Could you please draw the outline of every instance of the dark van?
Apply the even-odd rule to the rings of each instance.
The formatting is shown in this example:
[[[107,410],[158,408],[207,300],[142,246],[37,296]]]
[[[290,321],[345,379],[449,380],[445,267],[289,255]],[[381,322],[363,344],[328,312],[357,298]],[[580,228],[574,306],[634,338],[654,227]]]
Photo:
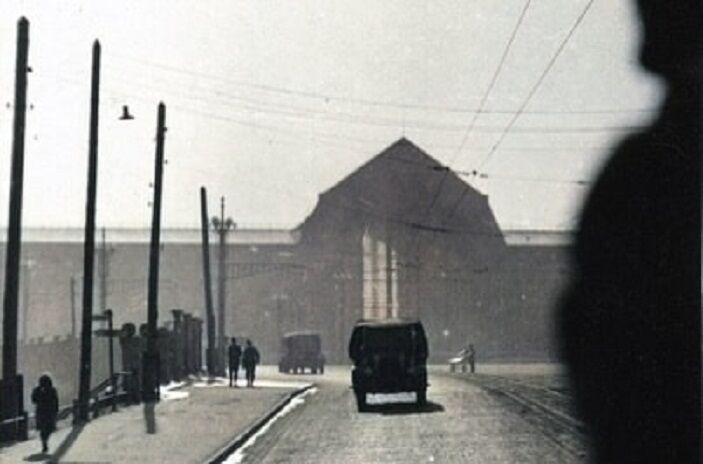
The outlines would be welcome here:
[[[279,372],[291,373],[304,372],[305,368],[309,368],[312,374],[320,373],[324,373],[324,369],[325,359],[321,349],[321,338],[319,333],[315,332],[306,331],[304,332],[293,332],[285,334],[281,340],[281,357],[279,363]]]
[[[426,401],[427,378],[426,363],[428,352],[427,342],[424,329],[420,321],[405,319],[388,319],[386,320],[361,320],[354,326],[349,345],[349,356],[353,362],[352,383],[359,411],[364,411],[366,407],[366,393],[376,393],[416,392],[417,405],[424,405]]]

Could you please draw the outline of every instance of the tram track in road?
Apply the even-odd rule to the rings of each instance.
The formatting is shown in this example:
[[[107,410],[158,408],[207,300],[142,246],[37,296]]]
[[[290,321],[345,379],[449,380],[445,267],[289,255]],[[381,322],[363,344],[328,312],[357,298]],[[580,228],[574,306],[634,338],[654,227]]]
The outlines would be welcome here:
[[[480,387],[502,401],[508,407],[515,410],[528,422],[539,429],[541,433],[557,446],[561,448],[578,460],[587,458],[587,430],[585,424],[572,413],[571,399],[569,395],[557,390],[532,383],[524,380],[489,374],[455,375],[450,375],[451,377],[469,382]]]
[[[572,400],[571,396],[553,388],[537,385],[529,381],[496,375],[480,375],[475,378],[479,383],[510,392],[524,398],[532,404],[550,414],[554,415],[574,429],[580,432],[585,432],[585,425],[575,415],[573,411]]]
[[[417,462],[478,463],[486,462],[546,464],[583,463],[576,448],[572,447],[568,437],[562,437],[557,424],[549,423],[543,416],[535,426],[537,415],[528,406],[504,395],[494,394],[478,385],[454,377],[435,375],[433,367],[430,371],[431,385],[428,400],[434,407],[418,409],[414,404],[400,404],[401,398],[377,397],[378,403],[370,412],[358,412],[349,379],[349,369],[345,366],[330,366],[323,376],[315,377],[317,392],[264,429],[248,446],[239,448],[231,462],[238,464],[277,464],[288,462],[357,464],[371,462],[413,463]]]
[[[587,453],[583,446],[585,429],[580,421],[525,395],[491,387],[481,386],[495,396],[503,397],[522,408],[522,417],[540,429],[543,435],[548,438],[557,446],[565,450],[575,458],[584,458]]]

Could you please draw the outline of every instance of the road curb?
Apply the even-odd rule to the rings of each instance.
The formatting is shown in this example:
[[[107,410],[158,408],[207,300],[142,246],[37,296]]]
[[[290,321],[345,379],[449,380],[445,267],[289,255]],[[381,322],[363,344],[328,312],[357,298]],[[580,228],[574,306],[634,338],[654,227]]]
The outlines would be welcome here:
[[[297,389],[287,395],[274,406],[271,410],[261,417],[249,427],[224,446],[207,458],[204,462],[208,464],[219,464],[223,462],[233,453],[244,444],[254,435],[260,430],[277,414],[295,398],[299,396],[314,387],[312,383]]]

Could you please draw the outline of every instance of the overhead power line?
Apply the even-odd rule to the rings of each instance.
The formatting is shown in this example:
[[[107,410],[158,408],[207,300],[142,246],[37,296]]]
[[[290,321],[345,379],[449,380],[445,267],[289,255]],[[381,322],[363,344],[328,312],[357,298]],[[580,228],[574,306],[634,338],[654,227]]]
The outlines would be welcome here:
[[[472,176],[479,174],[481,169],[496,151],[517,120],[524,111],[560,55],[568,42],[581,23],[595,0],[590,0],[584,8],[561,43],[534,85],[521,105],[511,118],[509,123],[502,132],[498,140],[493,146],[486,157],[478,165],[477,169],[471,172]],[[442,223],[445,223],[451,219],[467,194],[471,188],[468,184],[465,184],[460,194]]]
[[[269,102],[253,98],[228,94],[219,90],[213,92],[218,96],[193,94],[184,92],[182,87],[165,86],[161,84],[150,85],[140,81],[114,77],[110,79],[129,85],[130,89],[136,87],[154,90],[162,94],[170,94],[180,98],[201,102],[205,102],[256,115],[273,115],[288,119],[321,122],[336,122],[352,124],[385,127],[397,127],[401,122],[400,118],[374,117],[365,114],[357,114],[336,110],[332,111],[307,108],[302,108],[292,105]],[[567,126],[554,128],[547,126],[529,126],[515,129],[515,132],[591,132],[603,130],[629,130],[631,127],[621,128],[615,126],[587,127],[577,127],[571,128]],[[465,130],[465,125],[457,123],[439,123],[434,121],[412,120],[403,119],[401,123],[405,126],[421,129],[444,131],[456,131]],[[471,128],[483,132],[500,132],[504,130],[504,126],[480,126],[476,128],[473,124],[479,114],[486,113],[482,109],[474,114]],[[210,90],[191,86],[187,89],[203,92]],[[464,144],[469,133],[465,132]],[[238,103],[228,102],[224,100],[233,100]],[[453,158],[460,154],[460,148]],[[501,113],[507,115],[512,113]]]
[[[516,110],[506,109],[499,109],[473,108],[412,103],[370,99],[322,93],[233,79],[219,75],[186,69],[176,66],[112,52],[109,56],[178,74],[205,79],[235,86],[258,90],[279,95],[283,95],[306,98],[319,101],[327,105],[332,101],[375,107],[418,110],[462,114],[514,114]],[[601,108],[597,109],[563,109],[523,110],[523,114],[594,114],[645,113],[656,112],[656,108]],[[250,96],[233,95],[220,88],[209,90],[219,95],[235,99],[254,101]],[[279,103],[259,101],[264,104],[294,108],[290,105],[283,105]],[[300,111],[313,112],[320,112],[319,109],[305,108]],[[121,72],[124,72],[124,68],[120,66]]]
[[[520,15],[515,25],[501,57],[499,63],[494,72],[490,82],[485,91],[480,101],[478,111],[473,116],[463,135],[461,142],[457,149],[455,154],[450,163],[452,165],[461,152],[472,131],[479,116],[484,108],[486,102],[496,83],[506,61],[510,50],[517,34],[531,3],[531,0],[527,0],[524,5]]]
[[[540,177],[515,176],[484,173],[477,173],[474,171],[465,171],[453,169],[447,166],[441,165],[432,165],[417,161],[395,157],[387,157],[385,159],[400,163],[416,166],[419,168],[448,175],[449,172],[459,176],[466,177],[477,177],[481,179],[496,180],[507,180],[531,182],[544,183],[550,183],[573,184],[587,186],[593,182],[586,180],[564,179]]]
[[[513,127],[515,123],[530,102],[532,98],[535,94],[563,51],[566,45],[580,25],[593,4],[595,0],[589,0],[588,2],[562,41],[554,54],[519,108],[514,114],[496,142],[489,152],[477,166],[477,171],[481,170],[485,164],[489,161]]]
[[[508,175],[497,175],[485,173],[481,173],[477,176],[482,179],[492,179],[512,181],[531,182],[539,183],[562,184],[577,185],[586,187],[593,183],[589,180],[571,179],[550,178],[542,177],[512,176]],[[461,172],[458,174],[464,176],[474,175],[473,173]]]
[[[280,133],[284,133],[301,140],[315,140],[339,147],[356,152],[361,148],[344,144],[341,140],[358,143],[368,146],[372,144],[385,143],[385,141],[347,136],[342,134],[317,131],[308,131],[304,133],[292,127],[280,127],[252,119],[252,116],[262,116],[258,113],[245,112],[234,115],[202,110],[186,105],[175,103],[171,105],[173,109],[207,119],[233,123],[237,125]],[[629,131],[640,128],[640,126],[605,126],[563,126],[559,127],[541,126],[528,126],[515,128],[514,131],[522,133],[563,134],[594,133],[593,132]],[[151,103],[153,99],[137,93],[133,90],[125,90],[104,86],[106,92],[126,98],[130,98]],[[353,121],[341,120],[336,122],[383,127],[392,126],[392,124],[378,123],[374,121]],[[171,95],[196,102],[200,101],[197,97],[186,95],[171,91],[162,89],[161,94]],[[477,130],[488,133],[503,131],[501,126],[480,126]],[[77,85],[83,84],[73,79],[63,77],[59,80],[70,84]],[[437,126],[436,130],[451,130],[458,129],[458,126]],[[315,118],[314,122],[323,122],[323,119]],[[511,150],[521,150],[516,147],[510,147]],[[535,149],[526,147],[527,152]],[[544,150],[552,150],[548,148]]]
[[[367,115],[357,115],[341,112],[316,112],[310,113],[272,108],[267,108],[238,104],[228,103],[211,96],[193,95],[156,85],[152,86],[134,82],[122,81],[131,88],[137,87],[156,90],[161,94],[169,94],[182,99],[217,105],[240,112],[241,115],[270,116],[299,121],[329,122],[376,127],[397,127],[400,123],[398,119],[378,117],[371,117]],[[547,126],[526,126],[515,128],[514,132],[527,133],[571,133],[632,130],[636,126],[563,126],[559,127]],[[464,130],[464,126],[460,124],[441,123],[413,120],[404,120],[405,126],[420,129],[450,132]],[[496,125],[490,126],[473,126],[475,130],[484,133],[500,132],[504,130],[503,126]]]
[[[522,10],[507,42],[498,64],[486,89],[479,104],[479,111],[482,110],[501,72],[515,38],[519,29],[530,6],[531,0],[526,0]],[[426,218],[435,206],[437,200],[441,194],[445,183],[448,177],[449,171],[445,171],[436,189],[428,206],[422,217]],[[461,152],[473,128],[480,112],[476,112],[465,131],[460,144],[450,162],[452,164]]]

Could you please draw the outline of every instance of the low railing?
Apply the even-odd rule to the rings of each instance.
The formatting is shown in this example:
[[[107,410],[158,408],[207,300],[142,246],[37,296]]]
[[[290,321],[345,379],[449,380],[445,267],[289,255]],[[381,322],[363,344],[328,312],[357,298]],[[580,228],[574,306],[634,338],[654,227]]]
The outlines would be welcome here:
[[[134,374],[131,372],[115,372],[112,377],[109,377],[90,390],[89,397],[89,409],[92,413],[93,418],[98,417],[104,407],[110,406],[113,411],[117,411],[117,404],[122,403],[127,404],[134,401],[133,393],[126,387],[126,383]],[[76,399],[73,405],[62,408],[59,412],[58,420],[65,418],[72,414],[76,423],[78,403]]]

